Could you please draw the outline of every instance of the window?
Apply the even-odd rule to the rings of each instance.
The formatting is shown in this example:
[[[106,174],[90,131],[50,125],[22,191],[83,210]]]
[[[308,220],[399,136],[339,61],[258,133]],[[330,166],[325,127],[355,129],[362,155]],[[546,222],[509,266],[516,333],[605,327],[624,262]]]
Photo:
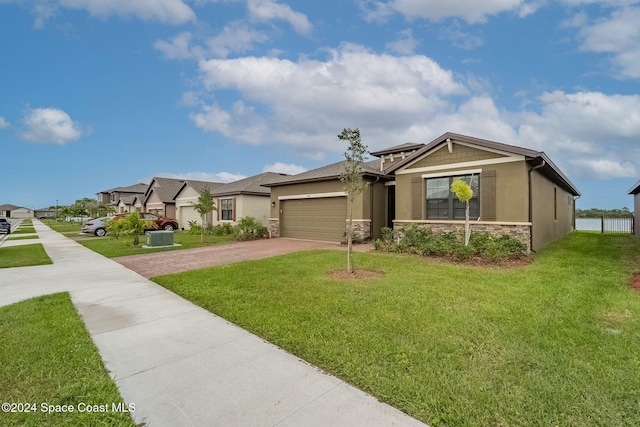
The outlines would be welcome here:
[[[221,216],[221,220],[233,220],[233,199],[222,199],[220,202]]]
[[[469,201],[470,213],[470,218],[478,218],[480,215],[479,192],[479,175],[464,175],[458,176],[432,178],[426,179],[426,187],[427,219],[444,219],[465,220],[465,203],[459,201],[454,193],[450,191],[451,184],[454,180],[459,179],[464,181],[470,185],[473,191],[473,198]]]

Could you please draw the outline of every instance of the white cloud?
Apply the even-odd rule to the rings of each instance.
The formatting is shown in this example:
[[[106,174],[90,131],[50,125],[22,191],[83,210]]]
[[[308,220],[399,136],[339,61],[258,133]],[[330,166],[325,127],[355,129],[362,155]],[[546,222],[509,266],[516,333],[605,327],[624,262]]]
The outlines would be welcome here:
[[[289,5],[279,3],[273,0],[248,0],[249,14],[252,20],[262,22],[268,22],[277,19],[286,21],[292,26],[297,33],[303,34],[307,34],[311,32],[313,28],[306,15],[292,10]]]
[[[0,117],[0,129],[5,129],[9,127],[10,127],[10,123],[7,121],[2,117]]]
[[[42,143],[51,143],[63,145],[69,142],[77,140],[85,134],[89,134],[91,131],[82,127],[78,122],[74,122],[67,113],[62,110],[54,108],[35,108],[29,110],[23,118],[24,131],[20,133],[21,138],[29,142]]]
[[[591,177],[596,177],[600,179],[633,178],[637,178],[639,168],[631,162],[619,159],[603,159],[581,158],[583,159],[569,160],[570,164],[578,170],[580,171],[580,176]]]
[[[104,18],[114,15],[126,17],[133,16],[148,21],[156,21],[173,25],[183,24],[190,21],[195,21],[196,17],[192,9],[182,0],[137,0],[133,1],[129,0],[59,0],[60,7],[85,10],[93,16]]]
[[[224,27],[222,32],[214,37],[208,39],[207,44],[210,52],[219,57],[226,58],[231,53],[243,53],[252,49],[255,43],[264,43],[269,39],[264,33],[254,30],[239,22],[234,22]]]
[[[175,174],[162,172],[153,176],[177,179],[201,181],[216,182],[228,183],[231,182],[246,178],[246,176],[241,174],[236,174],[228,172],[219,172],[215,173],[203,172],[191,172]],[[143,179],[142,182],[150,182],[153,177],[148,177],[148,179]]]
[[[428,117],[451,108],[445,97],[466,94],[468,89],[455,78],[452,72],[441,68],[434,60],[422,55],[399,57],[372,53],[360,46],[345,44],[338,49],[329,51],[329,56],[325,61],[304,59],[294,62],[286,59],[254,57],[200,61],[201,78],[205,88],[214,92],[218,90],[236,90],[239,100],[229,110],[218,104],[204,107],[190,116],[196,125],[207,131],[215,131],[233,139],[256,144],[267,144],[277,141],[293,145],[312,157],[319,158],[326,147],[344,127],[375,128],[377,140],[371,144],[388,144],[389,136],[402,132],[414,123],[424,121]],[[340,150],[339,144],[334,144],[335,150]]]
[[[271,172],[282,173],[290,175],[294,175],[305,172],[308,170],[301,166],[293,164],[289,164],[280,162],[277,162],[273,164],[265,165],[262,171],[265,172]]]
[[[616,69],[616,75],[621,78],[640,78],[640,24],[640,7],[630,7],[614,11],[610,16],[591,25],[582,28],[578,36],[582,39],[581,49],[586,51],[612,54],[611,61]]]
[[[418,41],[414,38],[412,33],[412,29],[407,29],[398,33],[398,38],[394,41],[387,44],[387,48],[393,51],[403,55],[408,55],[413,54],[418,45]]]
[[[526,2],[522,0],[487,0],[479,1],[457,0],[393,0],[385,2],[381,1],[371,2],[375,5],[366,13],[369,20],[380,20],[390,15],[392,11],[400,13],[408,19],[422,18],[437,21],[447,18],[459,18],[471,23],[483,23],[488,16],[508,11],[516,12],[520,16],[525,16],[535,11],[539,6],[539,2]]]
[[[162,40],[158,40],[154,42],[153,47],[163,53],[163,54],[166,59],[183,59],[196,58],[202,56],[202,52],[198,47],[192,48],[190,44],[192,38],[192,34],[188,32],[183,32],[175,36],[170,42]]]
[[[30,8],[31,12],[36,16],[34,23],[34,28],[43,28],[45,22],[57,14],[58,8],[84,10],[94,17],[106,18],[115,15],[126,17],[135,17],[147,21],[155,21],[173,25],[177,25],[196,20],[195,12],[182,0],[49,0],[18,0],[13,2]]]

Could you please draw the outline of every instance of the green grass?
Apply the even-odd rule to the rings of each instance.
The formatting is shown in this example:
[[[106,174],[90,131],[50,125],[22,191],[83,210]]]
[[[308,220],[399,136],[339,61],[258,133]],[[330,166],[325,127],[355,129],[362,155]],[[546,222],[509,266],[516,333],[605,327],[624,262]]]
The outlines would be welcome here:
[[[19,234],[36,233],[36,232],[35,228],[27,226],[28,227],[20,226],[15,230],[11,232],[14,234]]]
[[[146,236],[140,236],[140,246],[133,246],[131,240],[119,240],[109,236],[101,238],[97,238],[78,239],[77,241],[84,246],[109,258],[147,253],[187,249],[226,243],[232,241],[232,236],[205,236],[204,243],[200,244],[200,236],[189,235],[187,231],[178,231],[174,233],[174,243],[182,245],[176,247],[152,249],[142,248],[142,245],[146,244]]]
[[[35,265],[52,264],[51,260],[46,253],[42,244],[33,244],[5,247],[0,247],[0,268],[16,267],[31,266]]]
[[[80,222],[58,222],[55,220],[46,220],[42,221],[53,230],[61,233],[80,232],[82,225]]]
[[[38,239],[38,236],[36,235],[30,235],[28,236],[11,236],[6,239],[9,240],[23,240],[34,239]]]
[[[36,298],[0,308],[0,378],[0,403],[35,404],[36,412],[0,413],[0,424],[4,426],[78,426],[82,425],[107,426],[135,426],[128,413],[111,412],[111,404],[122,402],[117,387],[110,378],[100,356],[73,305],[67,293]],[[41,405],[72,405],[76,410],[72,413],[44,413]],[[91,405],[108,405],[109,412],[101,413],[79,412],[80,404]]]
[[[532,265],[513,269],[495,269],[453,265],[401,255],[355,254],[355,267],[384,272],[384,278],[349,281],[330,279],[328,271],[346,268],[344,252],[314,251],[154,278],[163,286],[341,378],[432,426],[640,426],[640,294],[628,287],[632,273],[640,268],[640,242],[632,237],[579,233],[574,233],[537,254]]]

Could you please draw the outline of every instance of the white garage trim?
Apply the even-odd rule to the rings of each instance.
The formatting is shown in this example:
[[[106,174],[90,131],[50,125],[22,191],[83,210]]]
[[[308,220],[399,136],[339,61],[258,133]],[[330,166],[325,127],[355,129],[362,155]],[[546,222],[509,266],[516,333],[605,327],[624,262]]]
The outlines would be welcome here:
[[[306,199],[319,198],[338,197],[342,197],[347,196],[347,193],[344,191],[340,192],[319,193],[311,194],[303,194],[293,195],[279,196],[277,200],[287,200]]]

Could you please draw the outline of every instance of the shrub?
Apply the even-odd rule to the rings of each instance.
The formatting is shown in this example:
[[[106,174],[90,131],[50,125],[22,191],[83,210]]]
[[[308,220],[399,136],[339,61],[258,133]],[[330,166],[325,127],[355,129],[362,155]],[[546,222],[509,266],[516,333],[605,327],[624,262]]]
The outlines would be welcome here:
[[[410,224],[402,229],[402,233],[398,247],[399,252],[423,255],[427,255],[433,253],[433,234],[430,229],[422,228],[415,224]]]
[[[398,252],[397,236],[393,229],[384,226],[381,230],[381,237],[375,240],[374,243],[375,250],[383,252]]]
[[[247,216],[248,217],[243,217],[233,229],[233,234],[235,239],[243,241],[248,240],[253,240],[268,237],[268,229],[253,217]]]
[[[234,233],[234,226],[229,223],[223,223],[215,226],[212,231],[213,235],[219,236],[223,236],[230,235]]]

